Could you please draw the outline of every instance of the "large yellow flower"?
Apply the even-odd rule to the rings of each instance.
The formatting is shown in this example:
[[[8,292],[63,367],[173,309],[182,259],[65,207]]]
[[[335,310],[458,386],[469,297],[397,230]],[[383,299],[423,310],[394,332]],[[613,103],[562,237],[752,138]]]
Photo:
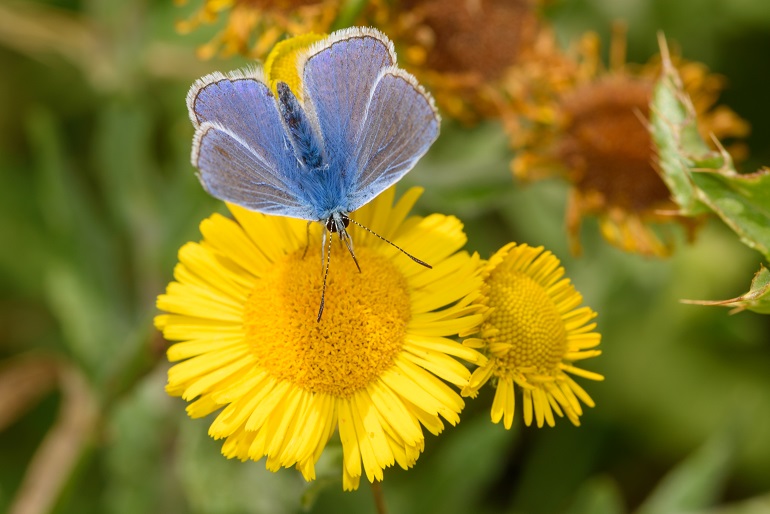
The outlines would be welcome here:
[[[471,374],[455,357],[477,364],[485,363],[482,355],[448,337],[472,330],[481,323],[483,306],[470,303],[481,284],[477,257],[460,250],[467,240],[459,220],[450,216],[406,217],[421,191],[412,188],[393,206],[394,193],[392,188],[351,216],[434,267],[426,270],[372,234],[351,224],[350,230],[361,269],[359,273],[343,245],[333,244],[324,315],[319,323],[316,318],[321,297],[322,270],[320,226],[309,226],[302,220],[265,216],[229,204],[236,221],[216,214],[201,223],[203,242],[183,245],[175,272],[166,294],[159,295],[156,325],[168,340],[178,341],[168,349],[168,360],[177,363],[169,370],[167,392],[191,402],[186,411],[195,419],[219,411],[208,432],[216,439],[224,438],[223,454],[230,458],[265,460],[268,470],[295,465],[308,481],[315,477],[314,466],[330,438],[338,431],[343,450],[343,488],[356,489],[363,472],[369,481],[383,480],[383,469],[396,463],[406,469],[414,464],[424,446],[423,428],[438,435],[446,422],[457,424],[464,400],[445,382],[463,388]]]
[[[595,332],[596,324],[591,321],[597,314],[588,307],[579,307],[583,299],[567,278],[563,278],[564,270],[555,256],[538,248],[510,243],[499,250],[488,262],[483,273],[485,293],[476,301],[490,309],[478,337],[466,339],[465,344],[483,350],[489,361],[475,370],[468,386],[461,392],[465,396],[474,396],[483,385],[491,380],[496,390],[491,412],[492,421],[497,423],[503,420],[506,430],[512,426],[515,409],[516,387],[521,392],[525,425],[531,425],[534,416],[538,427],[555,425],[554,414],[567,417],[574,425],[578,425],[582,411],[580,401],[593,408],[594,403],[588,394],[567,373],[593,380],[604,380],[601,375],[573,366],[574,362],[599,355],[600,334]]]

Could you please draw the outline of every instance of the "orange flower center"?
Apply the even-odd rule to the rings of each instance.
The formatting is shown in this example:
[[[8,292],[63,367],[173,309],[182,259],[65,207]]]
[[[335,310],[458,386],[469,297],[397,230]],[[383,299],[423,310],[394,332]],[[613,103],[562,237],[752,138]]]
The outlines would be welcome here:
[[[344,398],[366,387],[392,365],[395,355],[401,350],[411,314],[411,302],[406,280],[389,259],[366,247],[357,247],[355,251],[361,267],[361,274],[351,261],[346,249],[334,242],[325,298],[325,306],[321,322],[316,321],[321,298],[323,272],[319,256],[321,252],[319,245],[311,245],[306,254],[303,248],[278,261],[257,281],[244,309],[244,325],[247,340],[262,367],[276,379],[289,382],[310,392],[321,392]]]
[[[567,349],[567,333],[560,315],[555,304],[544,288],[528,276],[521,272],[502,269],[492,273],[488,281],[490,285],[489,304],[495,306],[487,322],[499,331],[494,337],[494,341],[506,345],[505,350],[498,357],[499,374],[508,376],[512,370],[547,373],[555,369],[562,360]]]

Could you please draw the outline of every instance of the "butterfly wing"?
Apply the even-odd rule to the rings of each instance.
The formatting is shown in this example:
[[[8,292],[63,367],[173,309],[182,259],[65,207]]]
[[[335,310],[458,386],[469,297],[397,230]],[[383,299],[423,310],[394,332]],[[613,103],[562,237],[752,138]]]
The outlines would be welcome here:
[[[440,120],[432,99],[408,72],[393,66],[382,71],[372,91],[356,149],[355,159],[349,164],[356,172],[350,198],[350,210],[356,210],[402,178],[428,150],[439,134]]]
[[[347,212],[358,209],[408,172],[438,136],[440,120],[431,98],[416,82],[412,76],[396,67],[396,59],[391,42],[381,33],[373,29],[352,28],[337,32],[315,45],[299,63],[303,79],[306,107],[323,138],[326,155],[337,182],[330,187],[339,191]]]
[[[311,47],[306,55],[299,58],[298,64],[303,84],[305,109],[322,136],[327,160],[337,182],[329,187],[347,194],[355,182],[355,176],[350,171],[349,163],[353,159],[357,143],[364,123],[372,89],[381,72],[395,63],[396,59],[391,43],[385,36],[373,29],[352,28],[336,32]]]
[[[215,73],[196,81],[188,94],[187,101],[190,117],[196,129],[191,159],[193,164],[200,172],[200,179],[205,189],[214,197],[260,212],[304,219],[314,219],[312,207],[305,202],[301,193],[300,167],[290,146],[273,94],[257,69],[227,74]]]
[[[251,147],[230,130],[218,124],[205,122],[196,132],[193,144],[193,163],[200,171],[199,177],[205,189],[214,197],[229,202],[263,213],[306,219],[312,219],[312,210],[300,201],[289,185],[282,181],[278,175],[271,172],[270,166],[265,164],[263,157],[255,152]]]

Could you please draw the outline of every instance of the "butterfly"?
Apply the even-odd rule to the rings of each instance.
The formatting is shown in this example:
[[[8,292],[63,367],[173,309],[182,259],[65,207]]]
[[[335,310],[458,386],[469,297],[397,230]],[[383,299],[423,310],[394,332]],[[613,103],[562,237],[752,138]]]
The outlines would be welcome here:
[[[252,68],[226,73],[215,72],[195,81],[186,97],[189,114],[195,129],[191,159],[204,188],[214,197],[261,213],[321,222],[325,228],[322,249],[335,232],[344,241],[360,272],[347,228],[352,221],[350,214],[366,204],[409,172],[438,137],[440,118],[432,98],[409,73],[398,67],[392,42],[381,32],[368,28],[351,28],[337,31],[308,47],[296,59],[302,90],[299,95],[283,82],[278,82],[274,94],[262,69]],[[318,321],[322,315],[331,250],[328,246]],[[394,245],[419,264],[430,266]]]

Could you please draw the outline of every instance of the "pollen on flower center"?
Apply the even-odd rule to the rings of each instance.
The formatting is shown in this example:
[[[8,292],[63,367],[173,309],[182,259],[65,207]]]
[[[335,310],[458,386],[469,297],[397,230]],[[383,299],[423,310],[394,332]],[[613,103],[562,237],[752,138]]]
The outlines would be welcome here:
[[[486,322],[498,331],[494,338],[495,341],[507,345],[504,358],[499,361],[500,372],[504,374],[514,369],[546,372],[554,369],[562,360],[567,348],[567,334],[562,320],[556,306],[543,287],[524,273],[514,271],[500,270],[490,282],[489,304],[496,306]]]
[[[345,250],[334,242],[325,298],[325,307],[321,321],[316,321],[321,298],[323,270],[318,257],[321,253],[319,245],[312,246],[305,252],[303,248],[277,261],[256,283],[245,305],[243,318],[246,340],[263,368],[276,379],[289,382],[309,392],[321,392],[344,398],[366,387],[392,365],[394,356],[400,351],[411,315],[411,304],[406,280],[389,259],[366,247],[356,247],[356,255],[361,267],[360,274]]]

